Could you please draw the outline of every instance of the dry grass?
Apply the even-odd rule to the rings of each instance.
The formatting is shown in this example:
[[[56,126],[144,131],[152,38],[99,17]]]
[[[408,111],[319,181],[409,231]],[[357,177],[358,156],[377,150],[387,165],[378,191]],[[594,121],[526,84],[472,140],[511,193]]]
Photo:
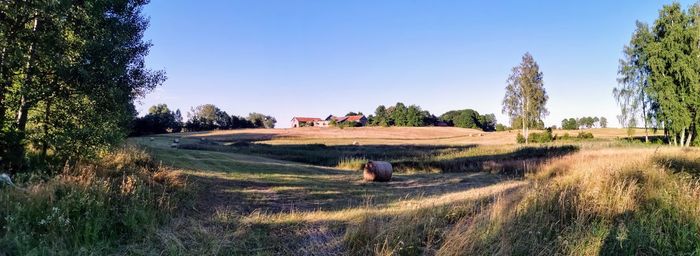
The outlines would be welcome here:
[[[152,148],[151,153],[166,164],[185,169],[191,180],[202,188],[196,213],[179,219],[160,236],[162,244],[174,244],[168,254],[351,255],[622,255],[637,254],[654,255],[700,254],[700,187],[693,175],[700,173],[700,152],[659,146],[646,146],[610,140],[628,134],[622,129],[589,129],[598,140],[575,143],[580,150],[543,157],[528,148],[517,154],[523,148],[513,145],[516,132],[503,132],[450,137],[452,132],[469,132],[461,128],[427,128],[397,128],[397,134],[375,134],[386,128],[254,130],[228,131],[184,135],[197,137],[183,139],[199,143],[199,137],[230,144],[242,140],[256,140],[260,143],[304,144],[308,143],[341,144],[421,144],[425,143],[468,144],[497,144],[464,149],[446,149],[428,157],[410,156],[416,161],[444,162],[471,171],[499,171],[512,168],[526,168],[525,176],[513,179],[486,173],[430,173],[431,165],[409,165],[422,170],[415,173],[400,173],[392,183],[380,184],[362,182],[359,173],[334,168],[356,169],[365,160],[360,158],[337,159],[340,164],[323,167],[223,151],[168,149],[167,137],[144,143]],[[336,147],[311,145],[303,151],[284,151],[285,155],[296,155],[300,152],[314,157],[326,155]],[[357,150],[369,150],[406,149],[392,146],[387,148],[357,147]],[[465,166],[453,159],[476,161],[480,164]],[[560,150],[563,141],[540,149]]]
[[[520,193],[504,195],[486,211],[470,219],[463,219],[449,231],[439,254],[450,255],[495,254],[507,255],[518,254],[550,255],[554,254],[581,255],[659,254],[664,255],[699,254],[700,238],[697,234],[700,229],[700,188],[696,179],[683,175],[676,175],[655,163],[655,158],[661,156],[698,158],[700,151],[684,152],[677,149],[665,148],[659,151],[652,149],[635,149],[619,150],[607,149],[586,151],[554,161],[543,167],[543,171],[530,177],[531,185]]]
[[[365,145],[463,145],[467,144],[482,145],[502,145],[515,144],[516,136],[520,131],[516,130],[497,132],[485,132],[478,130],[453,127],[378,127],[332,128],[305,127],[301,128],[269,129],[245,129],[201,132],[174,134],[170,134],[166,136],[182,137],[186,139],[198,139],[203,138],[214,141],[224,142],[252,141],[274,145],[323,144],[328,145],[350,145],[354,144]],[[581,131],[591,132],[595,138],[610,139],[626,138],[628,136],[627,129],[615,128],[594,128],[596,129],[573,130],[555,130],[554,134],[561,136],[567,133],[571,136],[575,136]],[[644,136],[644,129],[635,129],[634,136]],[[663,135],[658,132],[654,134],[650,129],[649,135]],[[531,132],[538,132],[536,129]]]

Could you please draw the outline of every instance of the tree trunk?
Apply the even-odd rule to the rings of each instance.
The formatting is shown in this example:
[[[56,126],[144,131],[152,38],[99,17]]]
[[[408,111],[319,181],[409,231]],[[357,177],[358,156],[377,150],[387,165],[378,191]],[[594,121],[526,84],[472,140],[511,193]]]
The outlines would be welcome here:
[[[677,146],[677,134],[671,134],[672,136],[672,141],[669,141],[670,144],[674,146]]]
[[[529,142],[528,130],[527,113],[527,99],[525,99],[523,103],[523,117],[522,115],[523,130],[525,141],[526,146]]]
[[[41,154],[44,159],[46,158],[49,145],[48,139],[49,133],[50,111],[51,104],[51,100],[50,98],[46,100],[45,113],[43,127],[44,136],[42,144]]]
[[[33,77],[33,67],[32,63],[34,59],[35,52],[36,52],[33,41],[29,47],[29,54],[27,62],[26,71],[26,75],[25,80],[20,90],[21,96],[20,105],[19,109],[17,113],[17,122],[16,120],[17,127],[20,133],[24,133],[26,126],[28,111],[30,107],[30,103],[27,98],[27,94],[30,91],[26,89],[32,81]],[[38,24],[38,19],[35,17],[32,32],[36,31]]]
[[[645,143],[649,143],[648,132],[648,124],[646,110],[646,102],[644,101],[645,97],[643,93],[642,95],[642,99],[643,103],[642,102],[643,114],[644,123],[645,135]]]
[[[683,128],[680,135],[680,142],[679,146],[682,147],[685,145],[685,136],[686,130],[687,129]]]
[[[11,83],[11,77],[7,71],[5,67],[5,61],[6,47],[3,47],[2,51],[0,55],[0,130],[4,129],[6,115],[5,114],[6,109],[5,100],[5,95],[6,89],[10,87]]]
[[[685,146],[688,147],[692,146],[691,145],[693,134],[692,132],[689,132]]]
[[[14,151],[19,160],[14,164],[14,168],[18,171],[23,169],[23,162],[25,151],[24,143],[25,137],[26,125],[28,118],[28,111],[30,107],[30,103],[26,95],[31,91],[27,89],[32,81],[33,77],[33,68],[32,64],[36,50],[34,46],[35,42],[33,40],[29,47],[29,54],[26,67],[26,73],[24,81],[19,91],[21,95],[20,100],[20,105],[17,114],[16,123],[19,134],[19,142],[14,150]],[[32,32],[35,32],[38,24],[38,19],[34,17]]]

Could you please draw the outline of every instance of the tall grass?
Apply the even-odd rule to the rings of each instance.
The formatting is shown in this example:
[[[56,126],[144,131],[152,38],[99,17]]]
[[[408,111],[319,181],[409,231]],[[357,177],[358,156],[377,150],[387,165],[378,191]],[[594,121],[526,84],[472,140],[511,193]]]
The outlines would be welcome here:
[[[368,161],[366,158],[358,157],[360,158],[352,157],[348,157],[340,159],[338,164],[336,167],[341,169],[354,170],[359,170],[363,169],[365,165]]]
[[[139,241],[154,233],[159,225],[163,223],[184,197],[185,184],[181,176],[158,166],[145,152],[135,148],[125,148],[106,156],[96,162],[84,162],[65,168],[62,173],[45,181],[18,184],[21,188],[4,187],[0,192],[0,254],[20,255],[81,254],[104,254],[118,252],[121,245]]]
[[[474,219],[464,219],[447,233],[445,243],[438,253],[448,255],[501,254],[530,255],[534,254],[599,255],[628,255],[633,254],[656,255],[700,254],[700,189],[697,180],[685,174],[676,174],[655,163],[652,150],[633,150],[629,152],[604,150],[600,152],[582,154],[556,161],[545,167],[542,173],[532,176],[532,185],[520,195],[504,195],[497,203]],[[672,152],[675,156],[681,152]]]
[[[700,161],[700,151],[685,152],[675,149],[665,148],[658,152],[651,148],[626,149],[602,149],[588,150],[540,164],[537,172],[528,173],[526,179],[527,185],[487,200],[475,201],[456,200],[448,204],[417,211],[407,211],[397,215],[367,217],[348,228],[345,238],[347,249],[356,254],[401,255],[433,254],[442,255],[629,255],[633,254],[654,255],[700,255],[700,181],[687,172],[697,173],[696,169]]]

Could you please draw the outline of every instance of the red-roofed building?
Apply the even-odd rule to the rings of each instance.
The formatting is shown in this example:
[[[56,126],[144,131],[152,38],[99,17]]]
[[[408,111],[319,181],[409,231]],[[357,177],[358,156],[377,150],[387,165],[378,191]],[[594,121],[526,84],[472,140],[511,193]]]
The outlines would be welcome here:
[[[314,126],[314,122],[318,121],[322,121],[323,120],[319,118],[301,117],[295,117],[290,121],[292,122],[292,126],[293,128],[309,126]]]
[[[311,126],[320,127],[330,127],[332,122],[338,124],[345,124],[351,126],[367,126],[368,119],[363,115],[358,115],[339,117],[330,115],[324,119],[317,118],[301,117],[294,117],[292,120],[292,128]]]
[[[338,117],[331,115],[329,115],[325,120],[329,122],[333,120],[338,124],[344,123],[348,124],[349,123],[354,123],[350,126],[366,126],[368,121],[368,119],[363,115],[354,115],[350,116]]]

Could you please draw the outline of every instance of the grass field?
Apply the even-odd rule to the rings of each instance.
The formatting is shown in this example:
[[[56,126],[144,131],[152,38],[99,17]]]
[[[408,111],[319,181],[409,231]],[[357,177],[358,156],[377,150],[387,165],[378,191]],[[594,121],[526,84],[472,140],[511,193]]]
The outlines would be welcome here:
[[[166,254],[353,255],[394,255],[573,254],[577,255],[662,254],[698,254],[700,246],[700,188],[695,178],[700,166],[700,152],[617,140],[628,132],[620,129],[593,129],[594,141],[562,142],[524,147],[514,144],[516,132],[484,133],[468,129],[434,128],[383,128],[236,130],[135,138],[133,142],[142,146],[164,165],[173,167],[186,176],[197,195],[191,208],[182,209],[181,215],[160,231],[159,246]],[[395,167],[394,179],[387,183],[370,183],[362,181],[359,169],[368,158],[390,161]],[[174,137],[181,138],[180,148],[169,147]]]

